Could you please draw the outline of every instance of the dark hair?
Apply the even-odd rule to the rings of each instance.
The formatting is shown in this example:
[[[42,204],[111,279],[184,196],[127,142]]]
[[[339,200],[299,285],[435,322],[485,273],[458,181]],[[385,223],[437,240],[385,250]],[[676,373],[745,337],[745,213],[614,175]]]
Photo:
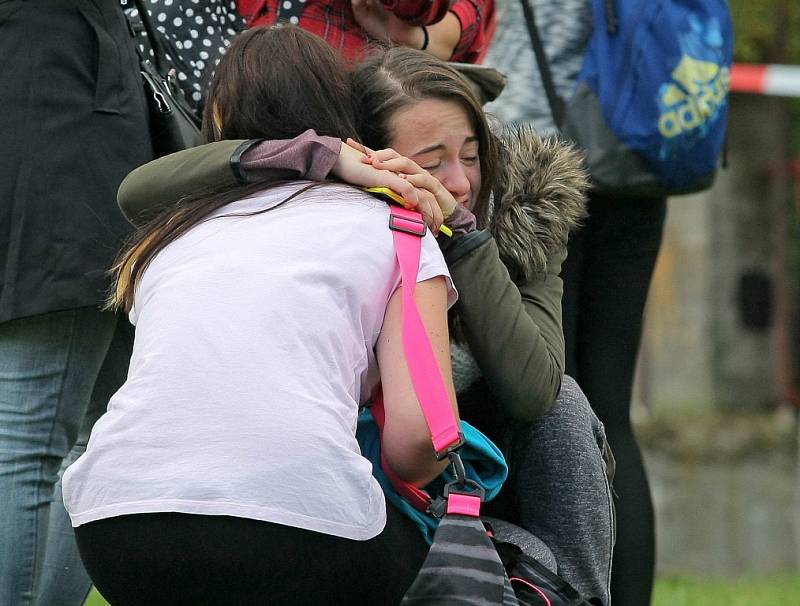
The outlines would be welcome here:
[[[496,139],[491,132],[483,109],[468,80],[448,64],[427,53],[403,47],[394,47],[366,59],[354,69],[353,78],[354,101],[357,108],[358,131],[364,144],[374,149],[388,148],[393,135],[389,126],[391,119],[401,109],[427,99],[437,99],[453,101],[461,105],[467,113],[478,138],[481,175],[481,185],[473,211],[480,227],[485,227],[488,221],[490,194],[494,185],[498,163]]]
[[[203,136],[206,142],[222,139],[283,139],[296,137],[308,129],[314,129],[319,134],[344,139],[355,135],[356,130],[349,70],[340,57],[323,39],[293,26],[253,28],[237,35],[219,64],[209,86],[203,120]],[[257,191],[276,185],[275,181],[264,181],[221,190],[208,190],[184,199],[176,206],[158,216],[136,232],[112,269],[115,282],[106,307],[130,310],[138,280],[151,261],[163,248],[223,206]]]
[[[220,62],[209,86],[204,114],[204,138],[208,141],[223,139],[287,139],[313,128],[320,135],[347,138],[355,133],[355,114],[351,97],[349,72],[340,56],[321,38],[294,26],[253,28],[238,35]],[[213,115],[216,106],[222,129],[215,133]]]

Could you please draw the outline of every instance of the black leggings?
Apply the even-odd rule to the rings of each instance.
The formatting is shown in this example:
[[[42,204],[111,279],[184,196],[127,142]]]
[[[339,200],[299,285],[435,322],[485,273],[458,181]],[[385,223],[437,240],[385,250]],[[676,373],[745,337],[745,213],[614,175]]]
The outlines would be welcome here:
[[[640,452],[630,422],[630,409],[633,379],[642,328],[642,318],[650,283],[661,241],[667,202],[663,199],[613,199],[592,195],[589,204],[589,216],[583,229],[570,238],[568,257],[562,269],[564,284],[563,314],[566,343],[566,372],[577,380],[603,424],[617,463],[614,485],[617,496],[617,539],[613,557],[611,590],[614,606],[642,606],[650,603],[654,571],[654,518],[648,483]]]
[[[428,549],[419,531],[412,522],[387,503],[387,526],[380,535],[368,541],[356,541],[271,523],[235,517],[162,513],[130,515],[110,518],[85,524],[75,529],[82,560],[98,590],[114,606],[141,605],[277,605],[372,605],[397,604],[420,568]]]

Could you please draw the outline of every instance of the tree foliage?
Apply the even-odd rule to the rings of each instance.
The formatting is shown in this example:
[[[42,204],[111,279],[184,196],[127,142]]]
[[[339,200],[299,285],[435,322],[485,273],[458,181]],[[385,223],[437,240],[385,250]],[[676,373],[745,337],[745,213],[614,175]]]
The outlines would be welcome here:
[[[735,60],[743,62],[770,63],[789,63],[800,64],[800,2],[796,0],[729,0],[736,35],[735,44]]]

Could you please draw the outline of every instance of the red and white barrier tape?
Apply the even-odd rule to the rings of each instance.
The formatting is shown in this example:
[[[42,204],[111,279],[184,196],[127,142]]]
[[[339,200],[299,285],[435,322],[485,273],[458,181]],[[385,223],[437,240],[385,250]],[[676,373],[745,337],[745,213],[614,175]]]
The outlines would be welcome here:
[[[800,97],[800,65],[754,64],[735,63],[732,69],[730,87],[731,92],[750,93],[779,96]]]

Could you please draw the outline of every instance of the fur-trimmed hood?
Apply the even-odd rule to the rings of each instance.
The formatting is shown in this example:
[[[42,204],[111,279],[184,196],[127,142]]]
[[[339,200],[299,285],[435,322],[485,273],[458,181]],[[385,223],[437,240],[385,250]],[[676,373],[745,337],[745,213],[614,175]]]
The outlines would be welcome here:
[[[492,199],[488,226],[498,246],[501,258],[514,278],[527,278],[546,269],[547,257],[552,251],[565,245],[570,232],[576,229],[586,215],[586,197],[589,187],[589,180],[582,154],[570,144],[555,137],[541,138],[529,125],[514,125],[503,128],[497,135],[504,148],[501,158],[498,183]]]

